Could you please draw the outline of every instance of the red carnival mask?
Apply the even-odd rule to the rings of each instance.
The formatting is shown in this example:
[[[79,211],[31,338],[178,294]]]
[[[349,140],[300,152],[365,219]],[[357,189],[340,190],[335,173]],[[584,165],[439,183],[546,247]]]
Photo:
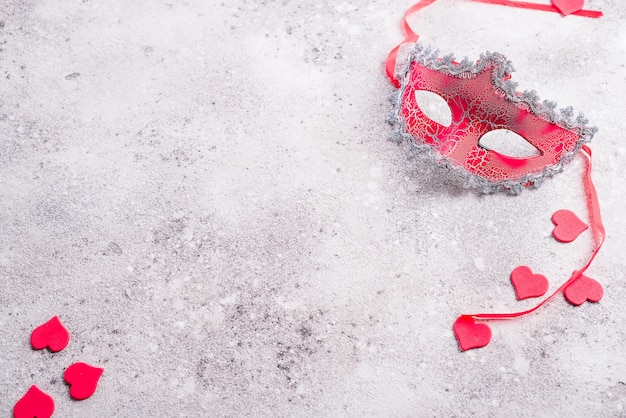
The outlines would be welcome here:
[[[539,186],[545,177],[561,172],[563,164],[571,160],[585,142],[590,141],[596,129],[586,126],[587,121],[581,113],[575,120],[571,107],[555,112],[556,103],[546,101],[539,103],[536,91],[519,93],[515,90],[516,84],[509,80],[513,70],[511,64],[503,55],[496,53],[484,53],[476,64],[465,60],[460,63],[454,62],[452,56],[438,57],[437,53],[418,44],[411,53],[393,117],[400,126],[399,134],[414,144],[417,150],[429,152],[438,163],[457,169],[466,178],[468,187],[476,187],[488,192],[503,190],[518,194],[524,187]],[[505,129],[515,132],[525,139],[539,151],[539,155],[528,157],[513,157],[504,155],[479,144],[480,139],[487,133],[497,129]],[[452,120],[449,126],[441,125],[425,115],[416,101],[415,92],[422,90],[432,92],[442,97],[449,106]]]

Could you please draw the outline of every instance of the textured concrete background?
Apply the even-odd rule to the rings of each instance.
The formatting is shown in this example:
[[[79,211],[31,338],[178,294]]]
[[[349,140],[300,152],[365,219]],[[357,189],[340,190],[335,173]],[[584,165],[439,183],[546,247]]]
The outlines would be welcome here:
[[[596,183],[609,240],[588,273],[604,285],[605,297],[600,303],[572,307],[559,296],[534,315],[506,323],[492,323],[493,341],[487,348],[461,353],[450,327],[459,313],[521,310],[536,301],[517,302],[508,277],[514,267],[523,263],[548,276],[553,290],[587,259],[592,246],[588,231],[572,244],[559,244],[550,237],[552,212],[566,207],[587,218],[581,187],[582,162],[576,159],[563,174],[520,196],[482,196],[460,189],[455,182],[389,140],[393,129],[385,123],[392,87],[384,75],[383,62],[389,50],[401,40],[400,18],[411,1],[239,1],[3,0],[0,13],[0,416],[9,416],[15,403],[33,383],[55,397],[58,417],[183,416],[626,416],[625,308],[625,123],[626,3],[618,1],[588,1],[588,7],[604,10],[605,18],[595,20],[456,1],[439,1],[412,19],[424,42],[475,60],[483,50],[497,50],[512,59],[520,87],[583,111],[600,130],[593,142]],[[79,403],[70,399],[61,374],[75,360],[106,368],[95,396]],[[57,354],[33,351],[28,344],[31,330],[58,314],[71,332],[70,346]]]

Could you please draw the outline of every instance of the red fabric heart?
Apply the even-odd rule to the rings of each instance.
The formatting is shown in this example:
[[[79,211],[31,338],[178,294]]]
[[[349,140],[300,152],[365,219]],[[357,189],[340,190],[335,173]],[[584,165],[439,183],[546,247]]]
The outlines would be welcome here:
[[[519,301],[527,298],[543,296],[547,292],[549,284],[547,279],[544,275],[538,274],[533,274],[531,269],[526,266],[519,266],[512,271],[510,278],[513,286],[516,292],[517,298]]]
[[[552,215],[552,222],[556,225],[552,233],[553,237],[558,241],[567,243],[573,241],[584,231],[589,227],[582,221],[571,211],[567,210],[559,210]]]
[[[69,333],[63,325],[58,317],[54,316],[52,319],[36,328],[31,335],[31,344],[33,348],[39,350],[48,347],[50,351],[55,352],[61,351],[68,345],[70,337]]]
[[[79,362],[73,364],[67,368],[64,374],[64,379],[70,386],[70,396],[77,400],[82,400],[90,397],[95,391],[104,369],[91,366],[85,363]]]
[[[584,0],[552,0],[552,4],[559,10],[562,15],[566,16],[576,12],[583,9],[584,4]]]
[[[564,291],[564,297],[572,304],[578,306],[582,304],[586,301],[597,302],[603,297],[603,288],[601,284],[595,280],[591,278],[581,274],[581,276],[566,287]]]
[[[478,323],[470,316],[462,315],[454,323],[453,329],[459,343],[461,350],[465,351],[470,349],[483,347],[490,343],[492,333],[488,325],[482,323]]]
[[[55,405],[53,398],[49,395],[42,391],[37,386],[32,385],[25,395],[14,405],[14,418],[49,418],[54,413]]]

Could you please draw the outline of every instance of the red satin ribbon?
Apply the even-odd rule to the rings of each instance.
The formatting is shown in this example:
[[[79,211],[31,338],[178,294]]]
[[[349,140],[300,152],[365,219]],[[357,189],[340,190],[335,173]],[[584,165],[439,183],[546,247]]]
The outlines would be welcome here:
[[[386,62],[386,72],[391,81],[393,82],[396,88],[400,88],[400,83],[394,75],[398,51],[401,46],[407,43],[412,43],[417,42],[419,36],[413,31],[408,23],[408,17],[419,10],[431,4],[437,0],[421,0],[406,11],[403,17],[403,26],[406,36],[402,42],[389,53]]]
[[[575,281],[587,270],[598,253],[605,239],[606,235],[604,226],[602,222],[599,203],[595,187],[591,178],[592,162],[592,154],[591,149],[584,144],[581,150],[586,162],[586,168],[583,180],[589,216],[589,221],[592,233],[596,246],[591,256],[585,265],[579,270],[574,271],[568,280],[564,283],[553,293],[533,308],[524,311],[512,313],[493,313],[465,314],[461,316],[484,320],[492,320],[513,319],[534,312]]]
[[[406,43],[413,43],[417,42],[419,35],[413,31],[408,23],[408,17],[423,8],[435,2],[437,0],[420,0],[406,11],[403,17],[403,26],[406,36],[402,42],[389,53],[386,62],[386,73],[396,88],[400,88],[400,82],[395,76],[394,72],[399,48]],[[470,0],[476,2],[514,7],[534,10],[561,13],[555,6],[528,2],[509,0]],[[598,18],[603,15],[601,11],[584,10],[580,10],[571,14],[574,15],[593,18]]]
[[[589,216],[589,221],[594,241],[596,246],[591,256],[585,265],[579,270],[574,271],[568,280],[549,296],[533,308],[524,311],[511,313],[490,313],[466,314],[461,316],[484,320],[496,320],[511,319],[532,313],[541,307],[575,281],[580,278],[589,267],[599,251],[605,239],[606,233],[602,222],[599,203],[595,187],[591,178],[592,162],[592,156],[591,149],[584,144],[581,150],[586,162],[586,168],[583,180]],[[406,43],[412,43],[417,42],[419,35],[413,31],[408,23],[408,16],[435,2],[437,0],[421,0],[406,11],[403,17],[403,27],[406,33],[405,39],[389,53],[386,63],[386,74],[398,89],[400,84],[394,73],[399,48]],[[527,2],[508,0],[470,0],[476,2],[508,6],[528,9],[560,13],[558,9],[552,5],[539,4]],[[579,16],[595,18],[602,16],[601,11],[581,10],[572,14]]]
[[[550,12],[561,13],[561,12],[558,8],[551,4],[540,4],[529,2],[509,0],[471,0],[473,1],[483,3],[498,5],[508,6],[520,8]],[[587,10],[582,9],[575,12],[571,13],[573,15],[592,18],[598,18],[604,15],[601,11]]]

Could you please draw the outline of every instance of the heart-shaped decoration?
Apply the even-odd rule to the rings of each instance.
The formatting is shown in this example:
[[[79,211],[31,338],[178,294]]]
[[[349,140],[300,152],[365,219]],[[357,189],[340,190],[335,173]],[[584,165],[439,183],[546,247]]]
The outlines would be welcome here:
[[[566,16],[576,12],[583,9],[584,4],[584,0],[552,0],[552,4],[559,10],[562,15]]]
[[[527,298],[543,296],[547,292],[549,285],[547,278],[543,275],[539,274],[534,274],[530,268],[526,266],[519,266],[512,271],[510,278],[513,286],[516,292],[517,298],[519,301]]]
[[[578,306],[584,303],[585,301],[596,302],[600,301],[603,296],[603,288],[601,284],[595,280],[587,276],[581,274],[580,277],[567,286],[564,290],[564,297],[573,305]]]
[[[40,390],[37,386],[33,385],[22,398],[18,400],[14,407],[14,418],[47,418],[51,417],[54,412],[55,406],[54,400],[51,396]]]
[[[73,399],[80,400],[89,398],[95,391],[104,369],[91,366],[85,363],[79,362],[73,364],[67,368],[64,374],[64,379],[70,386],[70,395]]]
[[[461,350],[464,351],[471,349],[484,347],[490,342],[492,333],[488,325],[481,323],[476,323],[475,319],[470,316],[462,315],[454,322],[453,329],[459,343]]]
[[[36,328],[31,335],[31,344],[33,348],[39,350],[48,347],[49,351],[56,352],[63,350],[68,345],[70,337],[69,333],[63,325],[58,317],[54,316],[52,319]]]
[[[553,237],[558,241],[566,243],[574,241],[582,232],[588,229],[588,225],[583,222],[571,211],[563,209],[564,210],[559,210],[552,215],[552,222],[556,225],[552,233]]]

